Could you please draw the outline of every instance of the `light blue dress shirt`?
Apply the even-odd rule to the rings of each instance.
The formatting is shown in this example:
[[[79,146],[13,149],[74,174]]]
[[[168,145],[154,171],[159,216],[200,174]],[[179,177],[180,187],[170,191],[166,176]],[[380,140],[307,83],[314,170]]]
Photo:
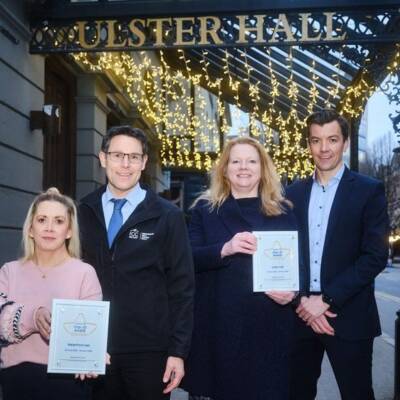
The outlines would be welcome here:
[[[316,178],[316,174],[313,175],[313,182],[310,199],[308,213],[309,241],[310,263],[310,292],[321,292],[321,263],[327,227],[332,206],[337,189],[346,167],[343,165],[333,178],[329,180],[328,184],[324,186],[320,184]]]
[[[139,204],[143,201],[146,195],[146,190],[142,189],[138,182],[133,189],[129,192],[125,198],[127,200],[121,210],[123,219],[123,223],[127,222],[126,221]],[[102,205],[106,226],[107,230],[109,225],[114,208],[114,204],[111,200],[115,197],[107,186],[106,190],[102,196]]]

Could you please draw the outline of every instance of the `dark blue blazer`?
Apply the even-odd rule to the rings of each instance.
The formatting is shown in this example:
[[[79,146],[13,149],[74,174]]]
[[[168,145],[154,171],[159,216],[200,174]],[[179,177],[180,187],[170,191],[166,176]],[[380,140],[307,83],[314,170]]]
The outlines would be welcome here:
[[[338,316],[330,321],[335,330],[336,335],[345,339],[354,340],[369,338],[380,335],[381,331],[374,291],[374,279],[385,267],[388,254],[388,243],[389,225],[384,188],[381,182],[354,172],[346,168],[337,190],[332,206],[328,223],[321,264],[321,291],[333,299]],[[304,283],[306,292],[310,285],[310,263],[308,225],[309,203],[313,179],[311,178],[296,182],[287,188],[286,195],[294,203],[294,211],[297,217],[300,231],[302,252],[305,265]]]

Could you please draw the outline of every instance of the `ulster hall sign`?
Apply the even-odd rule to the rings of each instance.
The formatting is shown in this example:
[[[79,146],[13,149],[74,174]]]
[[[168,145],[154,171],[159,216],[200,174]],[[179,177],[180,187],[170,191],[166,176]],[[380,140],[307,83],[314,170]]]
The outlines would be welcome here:
[[[349,43],[360,42],[360,37],[355,37],[356,28],[353,20],[346,15],[333,12],[304,12],[300,13],[289,13],[219,16],[196,16],[147,18],[125,17],[117,19],[64,21],[55,23],[44,21],[33,24],[32,28],[31,53],[60,52],[142,50],[152,50],[165,48],[206,47],[217,46],[222,47],[286,45]],[[361,40],[373,42],[373,37],[366,35]],[[349,21],[353,21],[351,27]]]

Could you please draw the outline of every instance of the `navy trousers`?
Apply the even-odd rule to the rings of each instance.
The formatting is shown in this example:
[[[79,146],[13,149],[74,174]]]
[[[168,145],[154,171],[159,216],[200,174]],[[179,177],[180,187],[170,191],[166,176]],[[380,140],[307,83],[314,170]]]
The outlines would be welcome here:
[[[296,339],[292,357],[290,393],[290,400],[314,400],[317,394],[317,383],[321,373],[321,366],[324,353],[326,352],[332,367],[341,395],[342,400],[375,400],[372,384],[372,361],[373,339],[360,340],[354,341],[348,341],[335,336],[322,335],[314,333],[311,328],[307,328],[307,334],[301,336]],[[304,326],[301,330],[304,332]]]

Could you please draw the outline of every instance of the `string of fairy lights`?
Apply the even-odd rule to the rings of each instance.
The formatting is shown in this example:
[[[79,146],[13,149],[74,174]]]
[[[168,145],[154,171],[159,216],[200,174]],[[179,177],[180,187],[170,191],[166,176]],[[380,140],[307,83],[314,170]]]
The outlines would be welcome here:
[[[393,244],[394,243],[400,240],[400,235],[393,234],[395,235],[390,235],[389,238],[389,243]]]
[[[294,72],[292,48],[287,51],[287,70],[291,72],[284,85],[274,66],[275,61],[271,54],[271,48],[264,47],[263,51],[265,55],[270,100],[266,104],[261,101],[260,88],[260,81],[254,78],[247,51],[243,49],[236,51],[246,77],[241,81],[237,79],[232,71],[234,62],[232,53],[226,49],[222,50],[222,77],[213,77],[209,72],[210,63],[207,50],[201,50],[200,73],[195,73],[191,65],[192,60],[187,58],[183,50],[177,50],[177,57],[184,66],[183,70],[176,70],[169,65],[161,49],[157,58],[153,52],[140,51],[135,53],[117,52],[107,52],[99,53],[95,56],[85,53],[73,54],[74,59],[88,70],[110,74],[120,83],[136,108],[154,126],[160,143],[160,157],[162,165],[168,168],[178,167],[207,171],[211,169],[214,159],[220,155],[222,143],[226,138],[230,129],[227,118],[228,105],[223,99],[222,88],[228,87],[231,92],[235,109],[231,115],[233,119],[238,118],[238,110],[242,108],[240,96],[242,86],[246,85],[250,107],[248,132],[263,144],[272,157],[280,175],[290,178],[308,176],[313,170],[313,165],[303,137],[305,122],[298,112],[299,96],[306,96],[307,102],[306,111],[310,113],[318,109],[318,101],[321,97],[315,59],[310,67],[309,87],[301,91]],[[375,90],[377,86],[370,77],[368,70],[362,69],[355,84],[345,88],[339,107],[340,111],[349,118],[357,118],[362,114],[366,102]],[[329,88],[329,95],[324,102],[324,107],[333,107],[342,89],[338,73],[334,83]],[[389,74],[398,70],[400,65],[400,49],[394,59],[387,67]],[[289,113],[282,114],[278,106],[282,95],[291,103]],[[340,59],[334,67],[340,69]],[[206,89],[212,89],[213,95]]]

